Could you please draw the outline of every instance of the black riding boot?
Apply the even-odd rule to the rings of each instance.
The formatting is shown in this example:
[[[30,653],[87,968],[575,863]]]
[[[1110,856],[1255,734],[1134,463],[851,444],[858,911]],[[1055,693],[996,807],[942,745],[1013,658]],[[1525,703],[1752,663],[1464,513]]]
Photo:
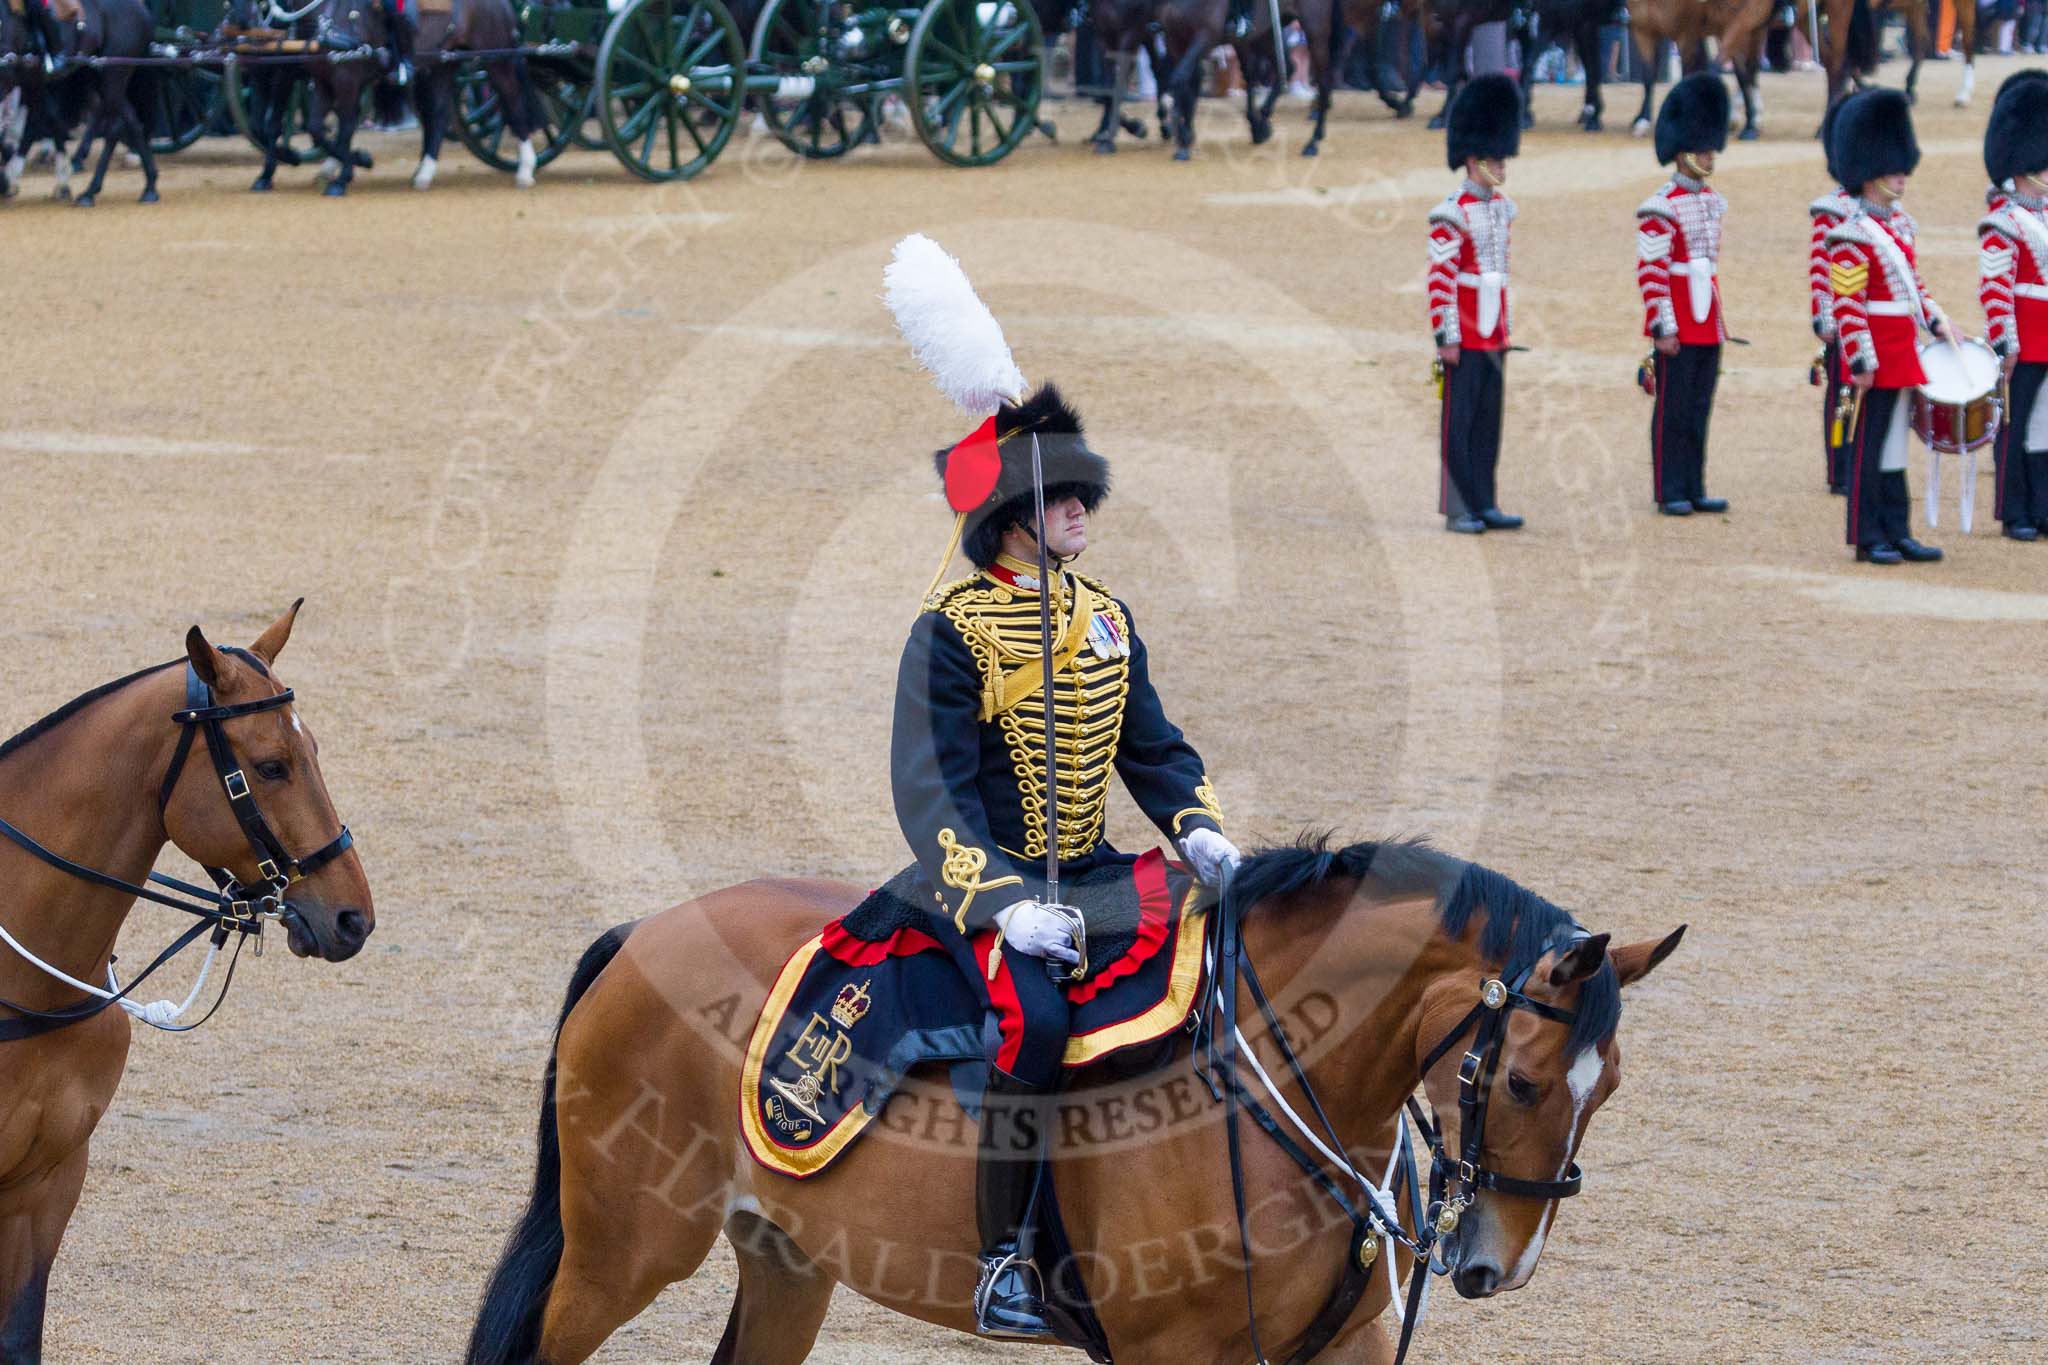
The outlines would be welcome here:
[[[1028,1217],[1044,1157],[1052,1113],[1053,1093],[1031,1087],[993,1066],[984,1098],[977,1171],[976,1208],[981,1245],[981,1271],[974,1302],[979,1332],[990,1337],[1035,1339],[1052,1335],[1045,1320],[1042,1281],[1032,1258]]]
[[[409,85],[413,77],[413,58],[415,34],[412,16],[400,12],[395,0],[384,0],[383,8],[392,60],[392,82],[400,87]]]
[[[27,0],[25,8],[27,18],[43,49],[43,65],[45,73],[54,73],[63,62],[66,55],[62,25],[46,0]]]

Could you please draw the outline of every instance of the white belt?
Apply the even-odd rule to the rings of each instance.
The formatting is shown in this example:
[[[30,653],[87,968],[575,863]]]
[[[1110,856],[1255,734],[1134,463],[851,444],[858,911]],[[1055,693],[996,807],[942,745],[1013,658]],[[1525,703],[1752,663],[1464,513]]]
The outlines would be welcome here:
[[[1901,301],[1871,301],[1866,306],[1866,313],[1871,316],[1912,316],[1912,309],[1909,303]]]
[[[2013,291],[2016,297],[2023,297],[2048,300],[2048,284],[2035,284],[2023,283],[2015,285]]]
[[[1505,272],[1487,271],[1478,273],[1460,272],[1457,277],[1458,284],[1477,290],[1475,321],[1481,337],[1492,337],[1497,329],[1507,277]]]

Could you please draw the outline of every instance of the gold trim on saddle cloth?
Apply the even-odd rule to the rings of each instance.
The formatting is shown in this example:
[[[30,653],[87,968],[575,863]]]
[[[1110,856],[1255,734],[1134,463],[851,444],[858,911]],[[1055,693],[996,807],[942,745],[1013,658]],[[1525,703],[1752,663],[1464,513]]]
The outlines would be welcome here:
[[[1086,1065],[1120,1049],[1153,1040],[1181,1026],[1193,1006],[1201,978],[1206,912],[1194,909],[1201,884],[1192,880],[1181,906],[1168,989],[1163,998],[1135,1018],[1068,1038],[1063,1063],[1067,1068]]]

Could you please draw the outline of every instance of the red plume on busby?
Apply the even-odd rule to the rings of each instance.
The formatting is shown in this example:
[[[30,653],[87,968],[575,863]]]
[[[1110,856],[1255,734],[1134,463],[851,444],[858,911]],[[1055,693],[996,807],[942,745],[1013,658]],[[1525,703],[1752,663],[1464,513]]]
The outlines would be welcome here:
[[[1910,106],[1903,91],[1882,88],[1869,90],[1845,103],[1836,115],[1833,140],[1834,159],[1844,187],[1854,193],[1871,182],[1892,174],[1912,174],[1920,161],[1920,150],[1914,133]]]
[[[1720,152],[1725,148],[1730,111],[1730,101],[1725,82],[1717,73],[1702,71],[1687,75],[1669,89],[1659,110],[1654,129],[1654,146],[1659,165],[1670,165],[1681,153]]]
[[[1984,164],[1994,185],[2048,170],[2048,72],[2034,67],[2014,74],[2001,85],[1990,115],[1984,141]]]
[[[1476,77],[1465,83],[1446,115],[1447,159],[1450,170],[1460,170],[1468,159],[1509,158],[1518,155],[1521,129],[1522,99],[1519,87],[1509,77],[1495,73]]]
[[[1079,415],[1050,382],[1029,393],[994,317],[979,299],[957,261],[928,237],[915,233],[897,244],[885,273],[885,299],[913,353],[955,405],[983,421],[963,440],[936,452],[933,460],[956,518],[955,541],[978,568],[995,561],[1004,530],[1032,515],[1034,502],[1031,463],[1034,441],[1040,458],[1047,503],[1075,495],[1092,512],[1109,493],[1108,461],[1088,448]]]

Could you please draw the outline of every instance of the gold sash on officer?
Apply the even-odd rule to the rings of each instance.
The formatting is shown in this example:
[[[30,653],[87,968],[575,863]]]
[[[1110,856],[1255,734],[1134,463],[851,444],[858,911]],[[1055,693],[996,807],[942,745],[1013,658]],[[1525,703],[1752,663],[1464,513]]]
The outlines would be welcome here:
[[[1036,696],[1043,686],[1045,669],[1035,655],[1027,664],[1001,676],[997,685],[984,685],[980,717],[983,722],[988,722]],[[1053,661],[1053,672],[1066,668],[1076,656],[1087,638],[1087,623],[1093,620],[1094,604],[1088,588],[1078,577],[1068,576],[1074,587],[1074,607],[1055,646]]]

